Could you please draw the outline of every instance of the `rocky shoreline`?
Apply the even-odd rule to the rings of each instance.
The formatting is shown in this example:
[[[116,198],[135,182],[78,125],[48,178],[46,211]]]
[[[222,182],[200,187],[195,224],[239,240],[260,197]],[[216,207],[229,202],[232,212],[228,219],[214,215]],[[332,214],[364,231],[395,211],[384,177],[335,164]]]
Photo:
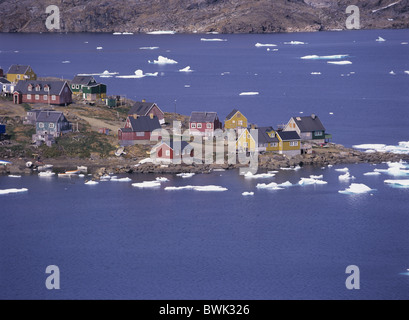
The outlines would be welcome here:
[[[216,164],[168,165],[158,165],[151,163],[138,164],[141,159],[110,158],[94,160],[90,159],[65,159],[47,159],[44,163],[53,165],[53,171],[57,173],[63,173],[67,170],[74,170],[78,166],[86,166],[88,169],[88,173],[92,175],[94,179],[98,179],[102,176],[108,174],[165,174],[188,173],[209,173],[216,169],[231,170],[249,166],[238,164],[232,165],[226,164],[222,165]],[[341,145],[329,144],[328,147],[320,147],[314,148],[313,154],[300,155],[290,158],[279,154],[269,153],[259,155],[259,160],[258,167],[260,172],[298,166],[307,166],[322,167],[330,165],[369,163],[370,164],[379,164],[385,162],[409,161],[409,155],[404,154],[384,153],[378,152],[368,153],[353,149],[347,148]],[[5,166],[0,166],[0,175],[28,175],[36,173],[36,165],[32,168],[27,168],[25,164],[31,160],[19,158],[21,159],[6,159],[13,163]]]

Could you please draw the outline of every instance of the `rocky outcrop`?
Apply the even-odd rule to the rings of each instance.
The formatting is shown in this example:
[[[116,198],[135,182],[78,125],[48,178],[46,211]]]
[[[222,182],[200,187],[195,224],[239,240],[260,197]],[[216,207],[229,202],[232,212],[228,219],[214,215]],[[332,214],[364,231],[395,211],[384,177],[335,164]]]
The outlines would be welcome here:
[[[0,0],[0,32],[49,32],[44,25],[48,15],[44,12],[48,5],[58,5],[61,15],[61,32],[146,32],[156,30],[170,30],[187,33],[196,32],[201,33],[215,31],[223,33],[259,33],[282,32],[313,31],[337,29],[346,29],[345,23],[347,16],[345,12],[347,6],[356,5],[360,8],[361,16],[361,27],[365,29],[378,28],[409,28],[409,0],[402,0],[394,6],[387,6],[399,0],[338,0],[260,0],[256,1],[238,0],[104,0],[97,1],[76,0]]]

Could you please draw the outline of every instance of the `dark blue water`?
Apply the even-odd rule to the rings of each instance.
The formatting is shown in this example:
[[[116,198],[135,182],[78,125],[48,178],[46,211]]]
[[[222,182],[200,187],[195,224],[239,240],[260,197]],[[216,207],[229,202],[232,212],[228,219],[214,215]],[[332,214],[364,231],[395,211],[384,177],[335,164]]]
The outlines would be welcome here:
[[[392,188],[383,183],[390,176],[362,176],[376,167],[368,165],[351,165],[350,169],[357,181],[377,190],[363,195],[346,195],[337,193],[350,185],[339,181],[335,168],[304,168],[297,172],[281,171],[272,179],[254,181],[243,178],[235,171],[198,175],[188,180],[169,175],[170,181],[158,189],[136,189],[129,183],[106,182],[87,187],[81,179],[41,179],[36,176],[18,178],[0,177],[0,190],[26,187],[27,193],[0,196],[0,298],[79,299],[348,299],[409,299],[409,277],[403,274],[409,267],[409,245],[407,239],[409,228],[408,202],[409,189]],[[147,36],[79,35],[0,35],[0,64],[5,68],[12,63],[31,64],[39,75],[71,78],[76,73],[118,72],[127,75],[138,69],[148,72],[164,72],[161,76],[138,79],[100,79],[108,84],[110,93],[155,101],[165,110],[173,111],[175,98],[178,113],[205,109],[218,111],[223,117],[234,107],[240,108],[252,121],[262,125],[283,123],[300,112],[319,114],[336,141],[348,145],[363,143],[395,143],[408,140],[408,93],[409,47],[400,43],[409,40],[409,30],[267,35],[210,35],[229,40],[225,42],[200,42],[201,35]],[[312,174],[323,175],[328,185],[296,187],[278,191],[256,190],[256,183],[297,181]],[[322,55],[349,54],[352,65],[343,66],[327,65],[326,61],[305,61],[298,58],[312,54]],[[165,191],[164,186],[195,185],[218,185],[228,188],[227,192]],[[61,291],[48,291],[45,286],[47,265],[57,265],[61,272]],[[345,270],[348,265],[357,265],[361,271],[361,290],[347,291]],[[158,66],[146,63],[160,54],[179,61],[178,65]],[[254,47],[257,42],[278,44],[278,53]],[[131,175],[134,182],[155,179],[154,175]],[[282,43],[293,40],[308,42],[305,46],[287,46]],[[259,91],[259,96],[239,97],[242,91]],[[177,72],[188,64],[195,72],[188,74]],[[158,50],[138,50],[143,46],[160,46]],[[243,191],[255,191],[254,197],[242,197]],[[379,35],[388,40],[384,44],[374,41]],[[310,72],[321,72],[322,76],[312,76]],[[388,75],[393,69],[397,76]]]
[[[365,143],[383,143],[396,145],[401,140],[407,141],[409,90],[409,75],[403,73],[409,70],[409,45],[400,44],[409,41],[409,30],[376,30],[370,31],[253,35],[151,35],[117,36],[110,34],[0,34],[0,64],[5,70],[13,63],[30,64],[40,76],[55,76],[70,79],[77,73],[100,73],[105,70],[131,76],[137,68],[150,73],[159,72],[159,76],[139,79],[96,78],[108,85],[109,94],[120,94],[132,99],[154,101],[165,111],[172,111],[176,108],[177,112],[187,114],[195,110],[218,111],[222,119],[234,108],[238,108],[247,115],[250,121],[265,126],[287,123],[291,116],[314,113],[319,115],[327,128],[338,142],[348,146]],[[349,54],[352,65],[328,65],[326,61],[300,60],[305,55],[330,55]],[[158,54],[176,60],[179,64],[159,66],[147,62],[158,58]],[[277,52],[255,47],[256,42],[276,44]],[[202,37],[227,39],[223,42],[201,42]],[[243,91],[260,92],[258,96],[238,96]],[[177,71],[189,65],[195,72],[187,74]],[[306,42],[306,45],[284,45],[292,40]],[[140,50],[139,47],[160,47],[156,50]],[[385,38],[386,42],[375,42],[379,35]],[[310,72],[321,72],[321,76],[313,76]],[[391,70],[396,72],[396,76],[388,75]],[[222,76],[225,71],[231,73]],[[66,65],[63,61],[72,62]],[[101,46],[104,50],[96,50]]]

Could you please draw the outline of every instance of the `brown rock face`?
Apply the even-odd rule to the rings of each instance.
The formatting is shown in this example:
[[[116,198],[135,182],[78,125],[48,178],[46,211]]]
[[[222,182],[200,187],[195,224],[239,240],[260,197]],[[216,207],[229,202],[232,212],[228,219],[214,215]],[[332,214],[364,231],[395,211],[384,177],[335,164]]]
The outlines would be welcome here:
[[[348,5],[356,5],[360,8],[361,16],[361,28],[409,28],[409,0],[403,0],[393,6],[374,12],[373,11],[386,7],[398,0],[292,0],[138,0],[101,0],[97,1],[81,0],[0,0],[0,32],[49,32],[44,25],[48,15],[44,12],[48,5],[56,5],[60,8],[61,20],[61,32],[144,32],[156,30],[171,30],[184,33],[217,31],[223,33],[259,33],[282,32],[313,31],[337,29],[346,29],[345,22],[348,15],[344,12]]]

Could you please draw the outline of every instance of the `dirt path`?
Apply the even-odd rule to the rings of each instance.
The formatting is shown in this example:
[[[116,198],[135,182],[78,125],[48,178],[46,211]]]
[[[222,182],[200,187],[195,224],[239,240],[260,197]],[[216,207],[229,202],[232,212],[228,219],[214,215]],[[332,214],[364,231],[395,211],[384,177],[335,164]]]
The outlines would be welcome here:
[[[26,112],[22,106],[21,105],[17,105],[10,101],[4,100],[0,100],[0,117],[4,117],[6,116],[13,117],[18,116],[22,117],[26,116]]]
[[[92,129],[97,130],[100,128],[107,128],[116,133],[120,127],[120,125],[114,125],[109,123],[102,120],[92,118],[83,116],[83,115],[76,114],[78,117],[86,121],[91,125]]]

